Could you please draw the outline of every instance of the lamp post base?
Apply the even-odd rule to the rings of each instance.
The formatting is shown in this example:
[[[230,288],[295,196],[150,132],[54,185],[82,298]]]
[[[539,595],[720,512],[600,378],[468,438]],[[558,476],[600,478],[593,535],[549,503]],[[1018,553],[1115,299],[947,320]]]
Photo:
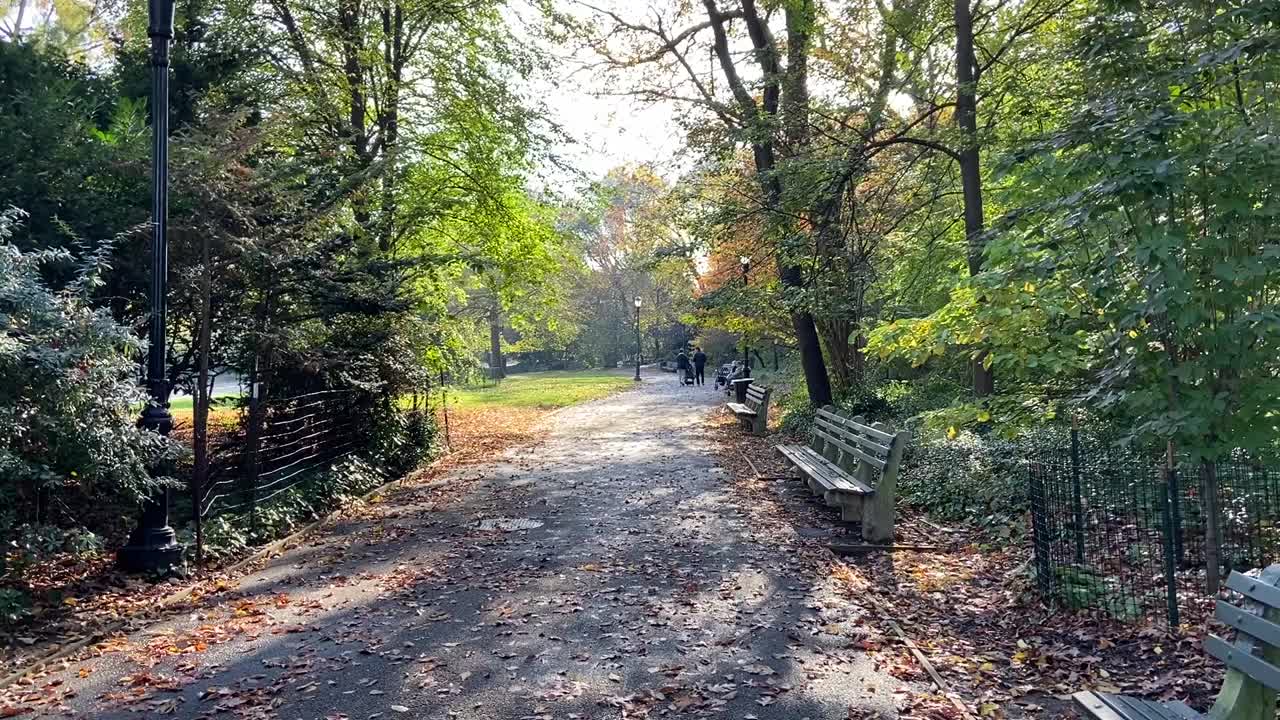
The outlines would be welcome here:
[[[130,573],[162,573],[181,566],[183,561],[184,547],[176,542],[176,536],[172,528],[167,526],[156,528],[138,528],[130,537],[128,544],[118,549],[116,557],[116,565],[120,570]]]

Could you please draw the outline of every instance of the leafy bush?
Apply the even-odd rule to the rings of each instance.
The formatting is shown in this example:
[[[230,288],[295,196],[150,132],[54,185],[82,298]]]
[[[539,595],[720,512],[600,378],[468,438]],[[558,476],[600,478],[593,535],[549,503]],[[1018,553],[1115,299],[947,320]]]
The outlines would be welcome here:
[[[353,456],[328,469],[317,472],[295,487],[278,495],[260,506],[252,519],[246,514],[229,514],[214,516],[202,527],[205,559],[216,564],[247,556],[254,546],[274,541],[348,504],[356,498],[393,479],[394,475],[365,459]],[[184,542],[194,545],[189,531],[184,531]]]
[[[133,499],[142,498],[155,484],[147,469],[175,454],[176,444],[136,427],[137,406],[145,400],[137,384],[137,360],[144,346],[127,327],[116,322],[107,310],[91,307],[90,292],[99,284],[108,248],[101,248],[80,261],[64,249],[23,253],[9,241],[23,213],[12,209],[0,214],[0,492],[14,507],[32,503],[40,489],[68,485]],[[43,280],[42,270],[70,266],[75,276],[65,287],[54,289]],[[11,536],[13,527],[0,527],[0,536]],[[10,524],[19,521],[20,515],[4,513]]]
[[[1029,506],[1023,462],[1046,449],[1065,446],[1070,442],[1062,433],[1047,428],[1012,439],[962,430],[951,437],[920,434],[908,445],[899,475],[898,488],[901,500],[944,520],[977,522],[988,527],[1013,530],[1021,526],[1020,519]]]
[[[4,560],[4,568],[11,569],[26,566],[56,555],[67,554],[78,557],[96,554],[103,550],[103,542],[101,537],[84,528],[75,528],[65,529],[49,525],[24,525],[14,529],[14,539],[10,541]]]
[[[0,626],[14,624],[26,617],[30,613],[31,601],[27,594],[15,588],[0,588]]]

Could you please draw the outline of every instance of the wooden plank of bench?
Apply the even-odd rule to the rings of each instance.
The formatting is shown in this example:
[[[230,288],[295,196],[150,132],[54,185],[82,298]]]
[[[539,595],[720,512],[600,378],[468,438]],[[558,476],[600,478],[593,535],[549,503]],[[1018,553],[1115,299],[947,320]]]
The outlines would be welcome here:
[[[880,444],[887,449],[887,445],[892,443],[895,436],[894,434],[867,424],[861,423],[849,418],[842,417],[830,411],[820,410],[818,415],[830,421],[843,426],[860,435],[865,435],[872,442]]]
[[[1160,703],[1127,696],[1084,691],[1073,694],[1073,699],[1091,715],[1099,720],[1202,720],[1203,716],[1193,710],[1181,702]]]
[[[873,490],[857,480],[812,449],[806,446],[778,446],[778,450],[803,473],[814,479],[826,490],[860,495],[873,494]]]
[[[887,464],[885,460],[870,455],[844,442],[838,438],[819,427],[815,427],[813,432],[820,437],[853,456],[873,466],[878,470],[884,470]]]
[[[885,446],[857,433],[852,427],[862,427],[855,424],[853,426],[836,423],[824,418],[818,418],[815,423],[816,426],[826,428],[833,431],[843,438],[857,445],[867,453],[877,456],[886,456],[892,452],[891,446]]]
[[[1082,691],[1073,694],[1073,698],[1080,707],[1098,720],[1129,720],[1109,707],[1098,694],[1088,691]]]
[[[1240,648],[1233,646],[1217,636],[1209,635],[1203,640],[1203,647],[1206,653],[1221,661],[1229,668],[1240,671],[1250,678],[1274,690],[1280,689],[1280,669],[1264,660]]]
[[[733,403],[728,403],[727,407],[737,415],[744,416],[749,416],[753,417],[757,415],[757,411],[751,409],[745,405],[735,402]]]
[[[1216,601],[1215,616],[1226,624],[1268,645],[1280,647],[1280,626],[1250,612],[1219,599]]]
[[[837,428],[842,435],[848,435],[851,440],[873,453],[885,455],[891,452],[892,436],[887,445],[877,441],[883,432],[868,425],[864,425],[849,419],[823,411],[819,411],[819,424],[825,421],[827,425]],[[869,437],[874,429],[875,437]]]
[[[1080,692],[1071,697],[1093,716],[1101,720],[1202,720],[1204,716],[1179,702],[1155,702],[1139,698],[1107,693]]]
[[[1228,588],[1264,605],[1274,608],[1280,608],[1280,588],[1255,578],[1233,571],[1229,577],[1226,584]]]

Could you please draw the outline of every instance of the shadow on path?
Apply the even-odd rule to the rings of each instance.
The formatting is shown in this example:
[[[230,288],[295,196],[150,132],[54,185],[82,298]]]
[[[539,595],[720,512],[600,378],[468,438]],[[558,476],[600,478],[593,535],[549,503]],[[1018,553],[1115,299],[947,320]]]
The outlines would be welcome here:
[[[452,472],[457,484],[443,490],[409,486],[243,578],[234,596],[131,636],[100,657],[77,662],[53,677],[58,692],[73,692],[60,710],[32,717],[131,718],[163,714],[184,718],[462,718],[520,720],[705,716],[759,720],[842,719],[876,709],[891,718],[899,682],[878,670],[857,643],[859,628],[831,580],[783,550],[760,526],[706,448],[701,421],[723,398],[710,389],[677,387],[665,374],[620,395],[556,412],[547,418],[545,440]],[[480,529],[479,520],[518,519],[506,530]]]

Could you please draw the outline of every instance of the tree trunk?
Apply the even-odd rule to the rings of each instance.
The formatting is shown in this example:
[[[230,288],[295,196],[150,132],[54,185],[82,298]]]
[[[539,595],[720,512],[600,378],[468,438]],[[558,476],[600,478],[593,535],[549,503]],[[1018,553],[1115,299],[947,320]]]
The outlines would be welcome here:
[[[964,203],[964,220],[967,244],[968,269],[971,278],[981,272],[983,259],[984,210],[976,113],[977,104],[976,91],[977,80],[970,0],[954,0],[954,12],[956,28],[956,69],[957,91],[956,119],[962,138],[959,160]],[[984,350],[972,360],[974,394],[978,397],[990,396],[994,390],[994,376],[986,365],[986,354]]]
[[[806,381],[806,387],[810,403],[813,407],[818,408],[832,403],[832,391],[813,318],[806,310],[792,313],[793,326],[797,340],[801,363]]]
[[[491,306],[489,314],[490,348],[490,362],[491,378],[496,381],[505,378],[505,359],[502,353],[501,340],[501,318],[500,309],[496,303]]]
[[[759,102],[738,73],[726,28],[726,16],[718,10],[714,0],[702,0],[714,38],[713,51],[737,104],[748,121],[756,177],[768,210],[773,242],[785,246],[792,228],[790,219],[780,212],[783,196],[781,181],[775,174],[776,158],[772,125],[777,119],[781,84],[784,80],[776,45],[753,0],[744,0],[742,4],[743,15],[764,81]],[[816,408],[831,402],[831,388],[813,316],[806,308],[790,312],[810,401]],[[784,120],[791,118],[793,132],[805,132],[798,112],[808,104],[797,92],[806,86],[807,67],[796,64],[793,56],[786,81],[795,90],[788,92],[787,102],[795,102],[795,112],[784,113]],[[786,257],[785,247],[780,247],[777,256],[778,276],[784,288],[804,288],[803,270]],[[807,27],[801,21],[799,10],[810,10],[812,0],[803,0],[804,8],[795,10],[788,36],[792,46],[800,44],[807,48]],[[802,48],[798,47],[787,51],[803,57]]]
[[[828,318],[817,321],[817,328],[820,333],[827,363],[828,374],[833,377],[835,386],[841,392],[848,391],[852,383],[850,373],[852,362],[849,352],[851,348],[848,342],[848,324],[838,319]]]

